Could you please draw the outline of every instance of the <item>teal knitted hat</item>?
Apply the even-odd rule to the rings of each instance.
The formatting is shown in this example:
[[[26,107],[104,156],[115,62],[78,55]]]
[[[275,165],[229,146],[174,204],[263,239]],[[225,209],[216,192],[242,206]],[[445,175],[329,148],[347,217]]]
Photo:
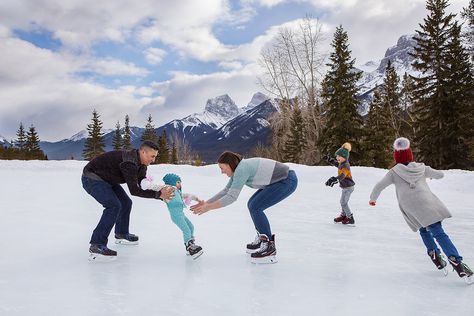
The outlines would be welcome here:
[[[335,153],[336,156],[340,156],[347,160],[349,159],[351,148],[351,144],[349,143],[344,143],[341,148],[338,149]]]
[[[171,185],[176,186],[176,183],[179,181],[181,181],[181,179],[178,175],[171,173],[167,173],[163,178],[164,183],[167,185]]]

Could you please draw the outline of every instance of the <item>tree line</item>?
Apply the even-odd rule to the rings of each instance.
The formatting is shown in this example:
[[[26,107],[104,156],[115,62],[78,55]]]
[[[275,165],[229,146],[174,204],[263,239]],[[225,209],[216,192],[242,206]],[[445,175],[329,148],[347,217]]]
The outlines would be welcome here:
[[[191,150],[189,145],[175,135],[168,135],[164,129],[161,135],[157,135],[151,114],[149,114],[145,127],[140,139],[141,142],[148,141],[152,141],[158,145],[158,154],[154,163],[187,164],[201,165],[202,162],[198,155]],[[90,160],[99,155],[105,152],[105,147],[104,136],[102,129],[103,124],[101,120],[98,112],[94,109],[92,113],[92,117],[91,122],[87,126],[88,135],[85,141],[83,152],[83,156],[86,160]],[[128,114],[125,117],[124,127],[122,129],[119,120],[116,124],[112,142],[113,150],[129,150],[133,148],[131,139],[130,120]]]
[[[40,139],[35,127],[32,124],[26,132],[22,122],[20,122],[19,128],[16,134],[17,139],[11,142],[10,146],[0,146],[0,159],[11,160],[15,159],[22,160],[47,160],[48,158],[41,149],[39,145]]]
[[[474,0],[461,13],[464,24],[457,20],[455,14],[447,14],[448,0],[429,0],[425,3],[428,14],[419,27],[414,38],[416,45],[410,54],[413,58],[412,67],[417,71],[416,75],[405,74],[400,79],[391,62],[386,65],[383,83],[374,89],[366,117],[361,116],[358,83],[362,73],[354,67],[355,59],[351,57],[348,34],[341,25],[337,27],[331,45],[331,52],[327,61],[321,49],[322,43],[321,27],[317,21],[308,16],[301,22],[297,30],[282,28],[271,45],[262,51],[259,61],[265,72],[259,78],[260,85],[278,101],[279,111],[270,120],[272,135],[270,146],[258,145],[253,154],[283,161],[313,165],[319,164],[324,153],[333,153],[345,142],[352,143],[351,161],[356,164],[386,168],[392,163],[392,143],[396,137],[405,136],[411,140],[416,159],[437,168],[474,169],[474,48]]]

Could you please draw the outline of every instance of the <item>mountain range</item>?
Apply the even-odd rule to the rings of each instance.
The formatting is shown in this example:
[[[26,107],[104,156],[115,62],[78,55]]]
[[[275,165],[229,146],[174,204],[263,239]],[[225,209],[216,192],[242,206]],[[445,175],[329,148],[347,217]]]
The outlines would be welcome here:
[[[214,162],[223,150],[232,150],[244,154],[248,154],[257,143],[268,144],[270,134],[269,121],[270,116],[277,111],[278,102],[257,91],[246,106],[239,108],[228,94],[223,95],[207,100],[203,112],[192,114],[181,119],[175,119],[155,129],[156,134],[160,136],[165,129],[170,140],[174,137],[180,139],[194,151],[198,153],[203,160],[209,162]],[[385,68],[390,60],[401,79],[405,72],[413,75],[417,74],[411,65],[413,58],[408,53],[413,50],[416,43],[412,35],[405,35],[400,37],[395,45],[387,49],[383,58],[376,61],[370,61],[357,67],[362,73],[362,77],[358,83],[360,93],[359,97],[361,101],[359,111],[362,115],[366,115],[372,98],[374,89],[383,82]],[[40,146],[50,160],[72,159],[83,160],[82,152],[88,132],[84,130],[77,133],[70,138],[55,142],[41,141]],[[133,146],[138,148],[144,128],[131,127],[131,137]],[[112,150],[113,129],[103,130],[106,150]],[[8,142],[0,136],[0,145],[9,146]]]

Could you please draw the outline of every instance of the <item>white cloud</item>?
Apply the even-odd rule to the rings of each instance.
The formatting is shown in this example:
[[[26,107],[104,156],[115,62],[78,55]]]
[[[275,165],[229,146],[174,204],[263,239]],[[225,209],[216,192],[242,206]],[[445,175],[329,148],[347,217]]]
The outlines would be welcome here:
[[[243,0],[240,2],[247,4],[256,4],[261,6],[268,7],[270,8],[275,6],[290,1],[284,0]]]
[[[91,110],[95,107],[102,116],[104,127],[111,128],[128,113],[133,125],[143,126],[148,114],[152,114],[157,125],[203,110],[207,98],[228,93],[239,106],[247,105],[253,93],[261,89],[256,85],[256,75],[261,71],[255,62],[259,56],[261,48],[268,44],[281,25],[274,25],[247,42],[239,45],[224,44],[216,37],[216,28],[223,27],[245,28],[251,18],[267,18],[258,15],[263,6],[267,11],[290,0],[243,0],[237,11],[232,10],[229,0],[184,1],[148,0],[137,1],[45,0],[39,2],[34,0],[14,1],[0,1],[0,90],[0,133],[8,138],[13,137],[20,121],[27,125],[34,123],[43,140],[55,140],[69,136],[82,129],[89,123]],[[327,36],[327,52],[336,26],[341,24],[348,33],[352,55],[359,63],[381,58],[388,47],[394,45],[400,35],[414,32],[427,14],[424,0],[294,0],[294,5],[304,2],[312,4]],[[75,76],[79,72],[92,72],[99,76],[128,76],[143,80],[151,71],[116,58],[99,58],[93,55],[92,45],[105,41],[133,45],[144,54],[146,61],[153,65],[162,65],[167,54],[178,54],[183,60],[194,61],[216,62],[222,71],[203,75],[190,74],[185,71],[171,73],[171,79],[155,83],[151,86],[125,84],[114,90]],[[58,53],[39,48],[29,43],[12,37],[12,29],[48,31],[64,45]],[[450,12],[458,12],[467,5],[466,0],[451,0]],[[288,27],[295,27],[298,19],[281,24]],[[156,46],[166,45],[168,53]],[[121,78],[115,78],[115,83],[121,83]],[[302,17],[311,12],[300,12]]]
[[[219,66],[224,69],[233,70],[237,70],[242,68],[242,63],[237,61],[232,61],[226,62],[228,61],[223,61],[219,63]]]
[[[83,65],[87,65],[89,61],[71,61],[69,56],[39,48],[27,42],[14,38],[0,37],[0,48],[2,59],[0,66],[0,125],[2,129],[2,134],[8,138],[13,138],[20,122],[27,126],[31,124],[35,125],[42,140],[57,140],[68,137],[80,130],[84,129],[89,122],[92,109],[97,108],[105,127],[112,127],[118,119],[122,119],[126,113],[138,120],[132,124],[141,125],[140,107],[151,101],[152,90],[148,87],[136,87],[132,89],[109,89],[97,84],[79,79],[74,75]],[[124,72],[116,69],[116,64],[112,62],[104,66],[97,62],[96,66],[104,67],[106,71],[118,73]]]
[[[387,0],[308,0],[316,8],[323,8],[327,12],[321,17],[321,21],[328,26],[331,37],[335,30],[336,26],[342,25],[349,35],[349,42],[353,57],[357,58],[357,63],[361,64],[367,61],[380,59],[384,56],[386,49],[396,44],[399,37],[406,34],[413,34],[428,13],[425,0],[401,0],[397,1]],[[447,12],[459,12],[466,4],[465,0],[451,0]]]
[[[166,54],[166,51],[162,49],[150,47],[151,48],[146,49],[144,53],[146,58],[147,62],[153,65],[159,65],[163,60]]]
[[[161,82],[156,82],[151,85],[163,98],[162,103],[154,107],[154,112],[160,114],[156,122],[162,124],[174,119],[184,117],[195,112],[203,112],[207,99],[220,95],[227,94],[235,101],[238,106],[246,106],[254,93],[261,90],[256,81],[256,76],[261,69],[255,64],[249,64],[240,69],[228,72],[220,72],[203,75],[197,75],[184,72],[175,72],[172,79]]]
[[[71,63],[78,63],[78,71],[87,71],[92,72],[103,75],[110,76],[118,75],[137,76],[142,77],[146,76],[150,73],[147,69],[138,67],[131,63],[126,63],[122,61],[116,59],[110,58],[101,59],[95,58],[77,58]]]

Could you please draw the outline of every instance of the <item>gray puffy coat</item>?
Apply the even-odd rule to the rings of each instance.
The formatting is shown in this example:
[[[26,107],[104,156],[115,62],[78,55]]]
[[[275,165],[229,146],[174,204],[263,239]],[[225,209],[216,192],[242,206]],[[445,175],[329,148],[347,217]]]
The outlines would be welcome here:
[[[382,191],[389,185],[394,184],[396,189],[396,193],[400,209],[409,227],[415,232],[422,227],[426,227],[432,224],[452,216],[444,204],[432,193],[427,184],[426,178],[440,179],[445,175],[441,172],[421,163],[412,162],[407,165],[398,164],[390,170],[382,180],[375,185],[370,196],[371,200],[376,201]]]

